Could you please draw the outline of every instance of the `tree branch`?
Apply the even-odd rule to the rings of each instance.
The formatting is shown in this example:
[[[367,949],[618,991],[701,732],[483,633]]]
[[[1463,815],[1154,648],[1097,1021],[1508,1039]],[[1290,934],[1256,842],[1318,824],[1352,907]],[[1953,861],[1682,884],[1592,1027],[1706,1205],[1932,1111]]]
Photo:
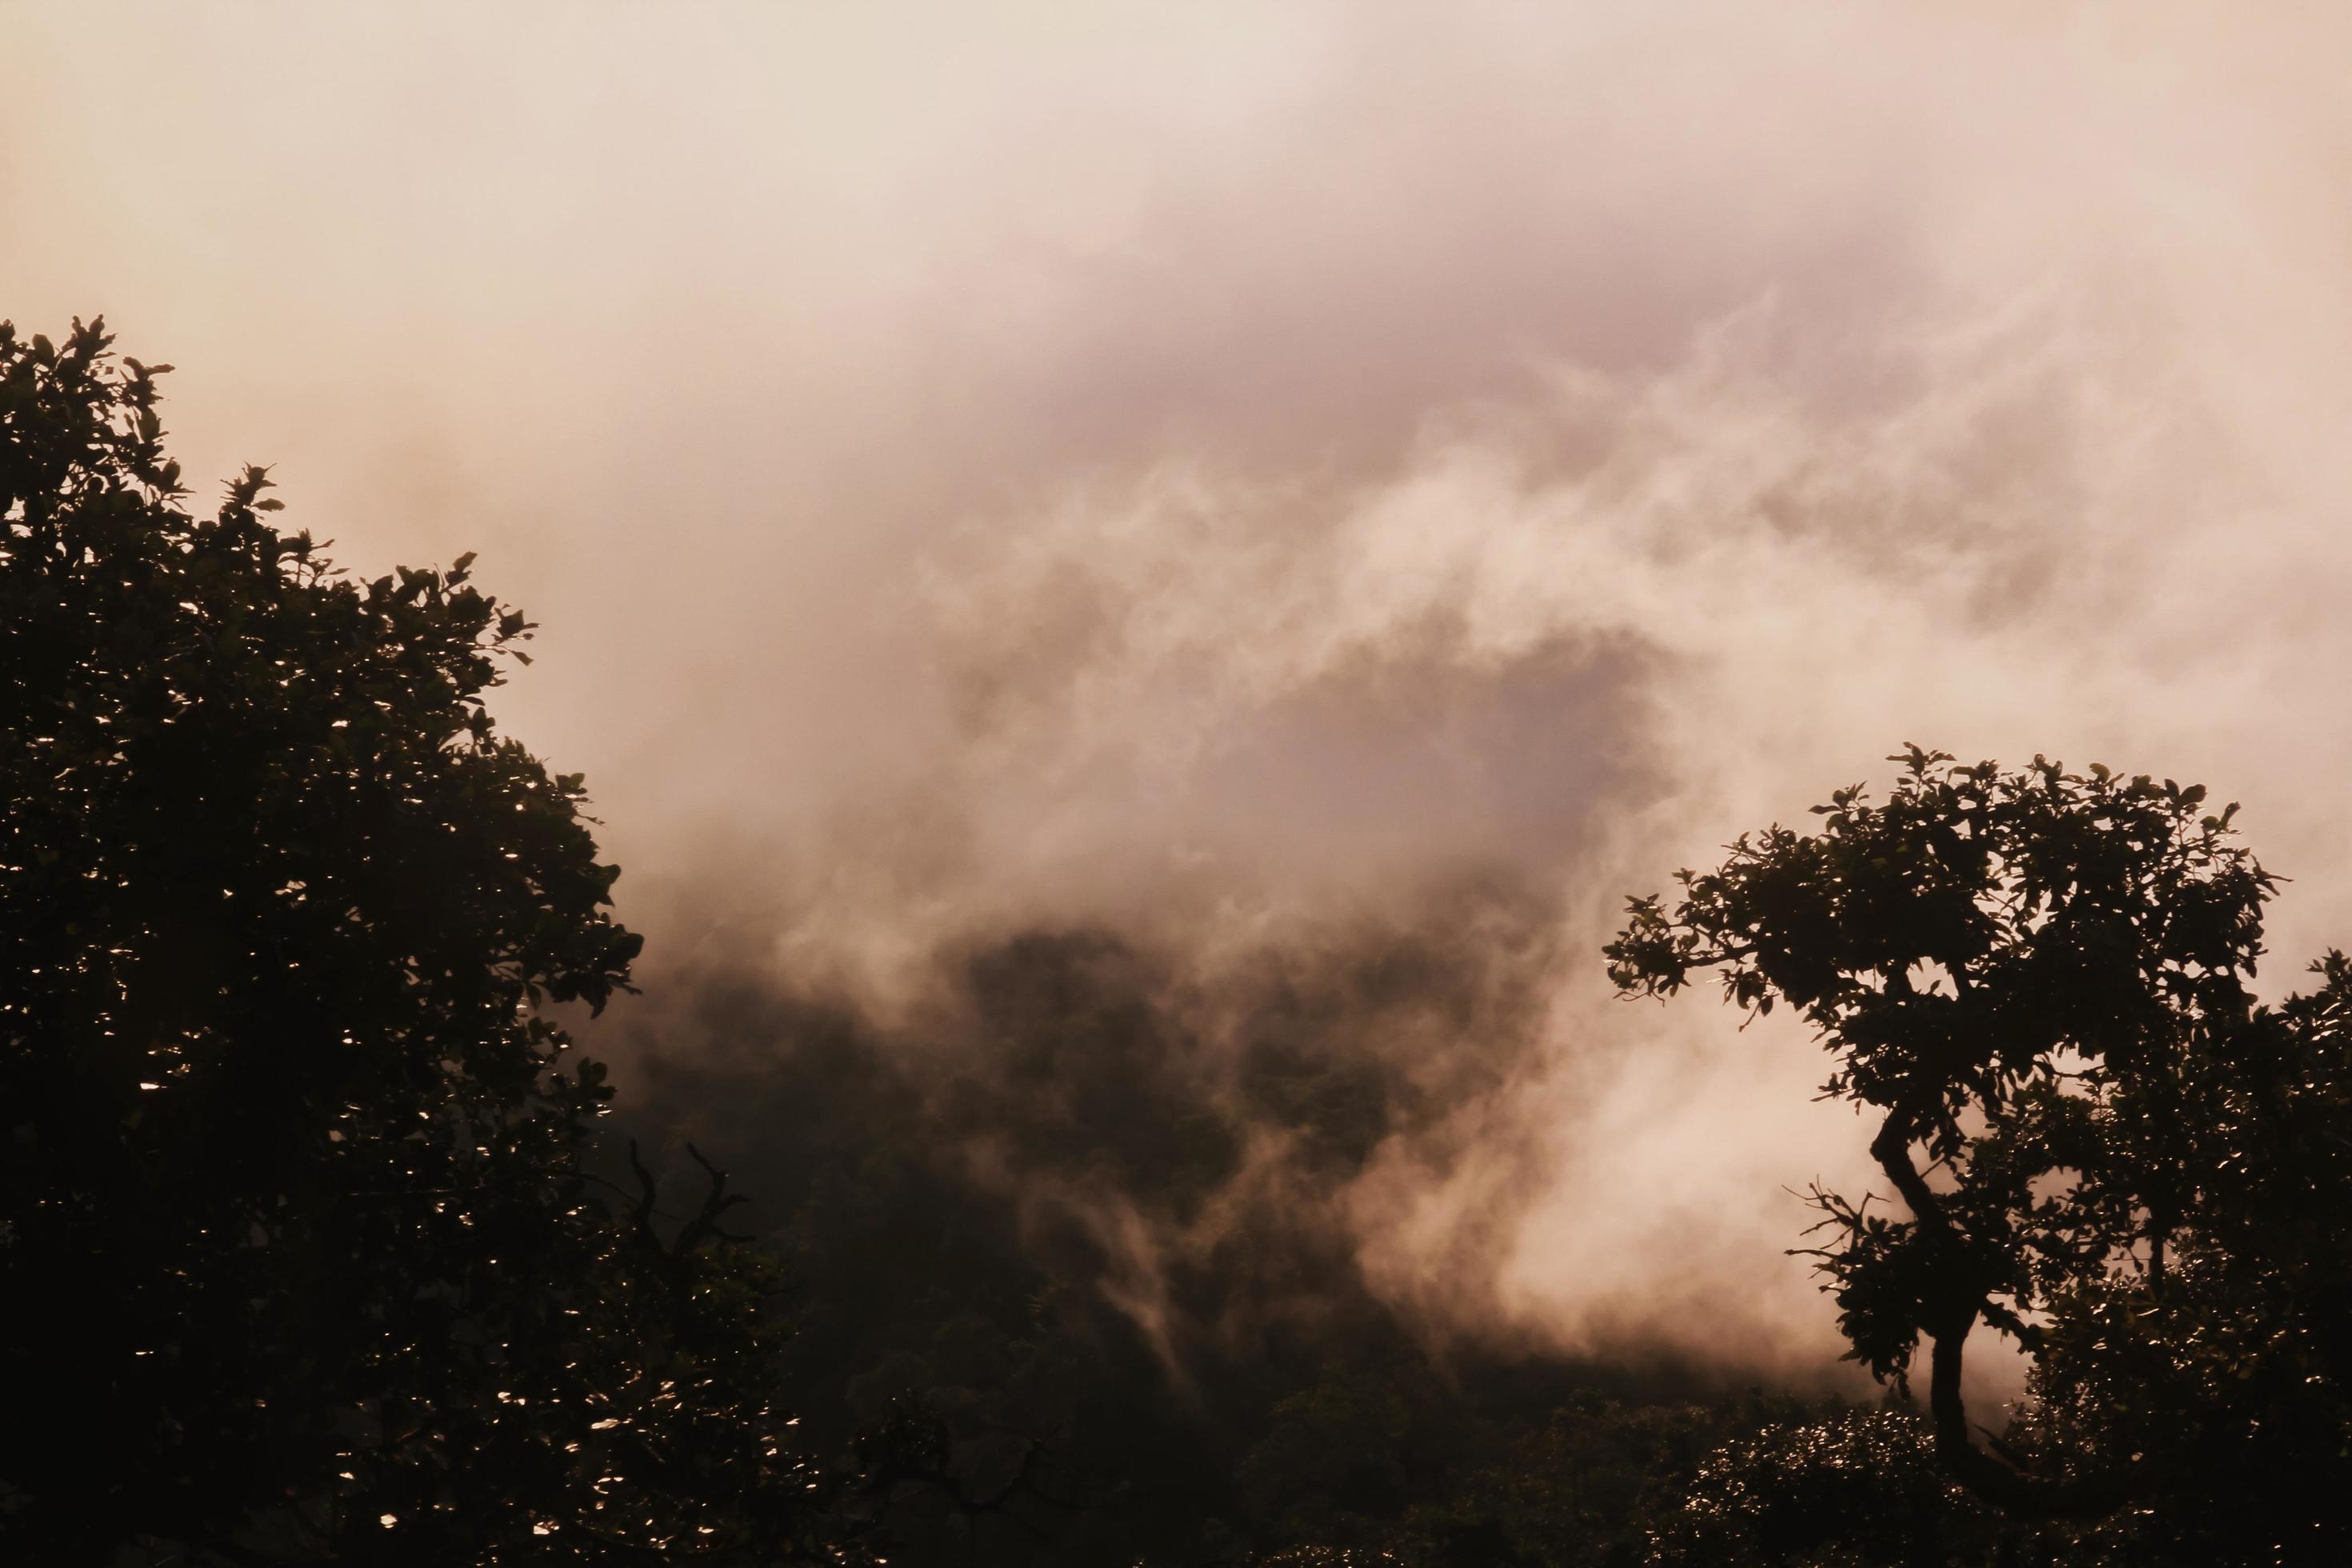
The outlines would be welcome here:
[[[649,1242],[655,1242],[652,1222],[657,1194],[656,1179],[641,1160],[637,1141],[632,1138],[628,1145],[629,1163],[640,1186],[640,1196],[636,1211],[636,1225],[640,1237]]]
[[[1965,1342],[1979,1317],[2011,1332],[2032,1352],[2040,1349],[2042,1331],[1989,1299],[1969,1256],[1969,1239],[1956,1228],[1937,1194],[1912,1163],[1909,1148],[1914,1121],[1906,1111],[1893,1110],[1870,1146],[1872,1153],[1915,1215],[1921,1234],[1939,1254],[1939,1274],[1950,1289],[1945,1300],[1929,1303],[1922,1326],[1931,1342],[1930,1405],[1938,1459],[1956,1480],[2015,1518],[2039,1520],[2096,1518],[2114,1511],[2144,1482],[2143,1467],[2063,1481],[2033,1474],[1974,1444],[1962,1390]]]
[[[726,1193],[726,1173],[709,1162],[690,1142],[686,1146],[688,1154],[710,1176],[710,1187],[698,1215],[686,1224],[675,1240],[672,1250],[681,1256],[690,1253],[705,1239],[714,1236],[726,1241],[743,1242],[750,1237],[723,1229],[718,1222],[730,1209],[750,1200],[743,1195]]]
[[[2026,1321],[2011,1309],[1988,1298],[1979,1307],[1979,1313],[1988,1325],[2014,1338],[2029,1355],[2039,1355],[2046,1341],[2046,1335],[2040,1326]]]

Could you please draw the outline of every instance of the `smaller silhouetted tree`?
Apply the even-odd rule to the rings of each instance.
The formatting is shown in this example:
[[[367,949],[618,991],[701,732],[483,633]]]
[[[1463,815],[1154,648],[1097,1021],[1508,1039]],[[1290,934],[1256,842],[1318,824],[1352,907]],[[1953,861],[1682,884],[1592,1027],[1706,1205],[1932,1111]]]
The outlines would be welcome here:
[[[1713,970],[1731,1002],[1758,1014],[1783,1004],[1800,1013],[1834,1058],[1827,1089],[1874,1117],[1870,1150],[1902,1208],[1816,1190],[1826,1243],[1817,1250],[1855,1360],[1903,1385],[1926,1339],[1935,1449],[1948,1474],[2014,1517],[2093,1520],[2122,1561],[2345,1561],[2352,1447],[2352,1256],[2342,1244],[2352,1205],[2352,965],[2334,952],[2315,965],[2319,989],[2266,1007],[2250,992],[2272,880],[2196,787],[2046,763],[2011,771],[1912,748],[1885,805],[1853,788],[1834,794],[1814,835],[1780,827],[1739,839],[1717,871],[1682,874],[1678,903],[1640,898],[1607,957],[1625,992],[1664,996]],[[2032,1359],[2030,1404],[2004,1434],[1977,1432],[1961,1394],[1964,1349],[1979,1325],[2018,1342]]]
[[[706,1200],[661,1223],[650,1176],[610,1197],[583,1170],[583,1143],[609,1093],[597,1065],[569,1060],[547,1003],[602,1005],[625,984],[639,942],[606,912],[616,868],[597,862],[578,777],[555,775],[494,726],[484,700],[530,626],[454,567],[356,581],[331,567],[309,534],[278,531],[263,470],[248,468],[210,518],[184,510],[178,468],[163,456],[155,367],[114,358],[96,321],[58,343],[0,325],[0,1384],[10,1394],[0,1453],[0,1558],[90,1564],[142,1542],[173,1561],[437,1563],[835,1558],[831,1483],[800,1458],[772,1394],[777,1331],[766,1264],[722,1228],[732,1201],[714,1171]]]

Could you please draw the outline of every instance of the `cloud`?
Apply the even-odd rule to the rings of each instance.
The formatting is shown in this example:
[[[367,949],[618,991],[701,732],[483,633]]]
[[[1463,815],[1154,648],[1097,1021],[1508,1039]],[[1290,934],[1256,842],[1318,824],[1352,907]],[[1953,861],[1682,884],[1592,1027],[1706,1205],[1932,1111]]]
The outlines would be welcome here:
[[[1781,1184],[1856,1173],[1859,1133],[1808,1096],[1821,1068],[1800,1038],[1612,1002],[1591,959],[1622,897],[1858,777],[1902,740],[2017,760],[2036,752],[2209,781],[2294,884],[2273,944],[2295,957],[2352,926],[2338,795],[2352,742],[2332,717],[2345,668],[2352,342],[2340,15],[2291,5],[2251,23],[2201,8],[1722,4],[1263,9],[872,6],[829,18],[762,7],[11,12],[0,135],[0,275],[20,323],[105,310],[135,353],[181,363],[171,409],[192,472],[275,458],[295,512],[357,563],[482,552],[482,573],[545,622],[541,664],[505,694],[512,727],[595,785],[657,993],[726,954],[783,997],[816,994],[893,1040],[922,1038],[950,956],[1030,934],[1105,930],[1198,989],[1324,951],[1368,921],[1423,929],[1433,889],[1487,888],[1501,910],[1542,910],[1540,1005],[1510,1013],[1510,1069],[1447,1098],[1444,1125],[1379,1145],[1323,1196],[1379,1288],[1433,1321],[1583,1346],[1634,1330],[1793,1365],[1829,1346]],[[1468,1024],[1428,1023],[1413,1047],[1437,1063],[1479,1058]]]

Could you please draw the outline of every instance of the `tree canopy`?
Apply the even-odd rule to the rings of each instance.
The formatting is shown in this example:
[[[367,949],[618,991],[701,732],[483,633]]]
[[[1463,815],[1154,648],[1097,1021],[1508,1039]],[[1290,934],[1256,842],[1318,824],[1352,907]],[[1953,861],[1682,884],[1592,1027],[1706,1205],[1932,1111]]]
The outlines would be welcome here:
[[[1622,990],[1664,997],[1712,971],[1730,1001],[1755,1013],[1794,1008],[1833,1057],[1826,1089],[1875,1116],[1871,1154],[1903,1205],[1897,1213],[1819,1189],[1821,1258],[1853,1359],[1901,1386],[1926,1339],[1936,1450],[1948,1473],[2013,1517],[2084,1520],[2137,1561],[2342,1561],[2352,1543],[2340,1482],[2352,1460],[2352,1269],[2340,1241],[2352,1205],[2352,963],[2332,952],[2313,965],[2317,988],[2270,1006],[2252,991],[2273,879],[2234,837],[2234,805],[2209,813],[2202,788],[2046,762],[2011,770],[1910,747],[1884,805],[1850,787],[1819,808],[1819,833],[1779,827],[1738,841],[1718,870],[1680,873],[1681,900],[1637,899],[1607,958]],[[2029,1403],[2006,1431],[1979,1438],[1961,1389],[1965,1346],[1979,1325],[2019,1343],[2032,1360]]]
[[[0,1520],[13,1561],[96,1562],[136,1543],[217,1562],[507,1563],[713,1557],[743,1562],[831,1560],[826,1481],[795,1452],[768,1372],[777,1333],[767,1265],[722,1228],[731,1200],[716,1173],[706,1202],[659,1226],[653,1180],[610,1196],[583,1167],[583,1146],[610,1092],[546,1010],[563,1002],[597,1009],[625,985],[640,942],[608,910],[616,868],[598,862],[580,777],[556,774],[494,725],[485,700],[532,627],[470,582],[470,561],[361,581],[335,569],[310,533],[279,531],[265,470],[247,468],[212,516],[193,515],[157,416],[159,366],[114,357],[97,320],[56,342],[0,324],[0,1290],[9,1304],[0,1382],[61,1396],[13,1409],[0,1448]]]

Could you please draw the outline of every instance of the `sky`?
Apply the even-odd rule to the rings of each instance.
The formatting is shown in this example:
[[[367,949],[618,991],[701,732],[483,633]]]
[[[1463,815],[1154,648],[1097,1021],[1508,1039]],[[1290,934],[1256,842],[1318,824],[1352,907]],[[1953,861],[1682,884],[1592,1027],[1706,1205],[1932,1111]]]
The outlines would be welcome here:
[[[1811,1098],[1823,1062],[1803,1037],[1695,1002],[1664,1009],[1613,999],[1597,958],[1626,896],[1886,765],[1901,742],[2205,781],[2282,874],[2269,986],[2352,931],[2351,728],[2341,718],[2352,566],[2352,113],[2336,5],[1832,4],[297,5],[230,3],[0,8],[0,311],[31,331],[103,311],[126,353],[174,363],[167,421],[192,475],[270,462],[296,523],[365,574],[478,551],[478,577],[541,622],[534,663],[499,693],[502,721],[592,788],[628,921],[649,934],[646,1005],[711,956],[919,1032],[946,955],[998,933],[1097,925],[1150,945],[1203,990],[1272,962],[1309,967],[1367,925],[1416,933],[1520,1000],[1416,1027],[1429,1069],[1488,1052],[1436,1129],[1394,1139],[1335,1200],[1375,1284],[1437,1321],[1583,1346],[1641,1334],[1788,1367],[1835,1353],[1830,1314],[1790,1247],[1811,1177],[1866,1184],[1861,1124]]]

